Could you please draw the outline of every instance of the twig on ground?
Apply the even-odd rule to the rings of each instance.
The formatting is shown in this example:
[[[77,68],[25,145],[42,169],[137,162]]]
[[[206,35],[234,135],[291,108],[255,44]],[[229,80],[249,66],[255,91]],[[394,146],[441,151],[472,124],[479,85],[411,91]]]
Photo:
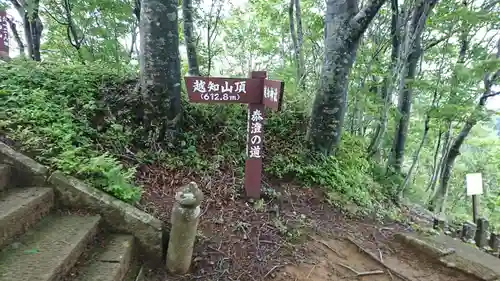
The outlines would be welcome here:
[[[338,256],[344,259],[348,258],[344,255],[340,253],[325,242],[317,239],[311,236],[311,235],[307,235],[316,242],[320,243],[321,244],[327,248]]]
[[[206,247],[217,252],[225,256],[228,256],[226,253],[218,249],[211,246],[208,246]]]
[[[313,270],[315,269],[316,265],[315,263],[309,272],[306,277],[306,279],[310,279],[309,278]]]
[[[263,280],[275,270],[280,267],[284,266],[286,265],[276,265],[270,269],[262,278],[262,280]]]
[[[339,263],[337,264],[345,268],[350,270],[351,271],[356,274],[357,277],[359,277],[371,275],[384,274],[385,272],[381,270],[368,271],[364,272],[359,272],[354,269],[351,267],[341,263]]]
[[[382,251],[379,249],[378,249],[380,261],[383,262]]]
[[[394,278],[391,271],[389,270],[387,270],[388,273],[390,278],[392,279],[390,280],[394,280]]]
[[[358,247],[358,249],[369,256],[374,260],[376,261],[385,268],[389,271],[393,273],[399,278],[406,281],[414,281],[409,278],[403,275],[395,270],[391,267],[380,260],[372,253],[368,251],[352,239],[350,237],[346,237],[347,240],[353,244]]]

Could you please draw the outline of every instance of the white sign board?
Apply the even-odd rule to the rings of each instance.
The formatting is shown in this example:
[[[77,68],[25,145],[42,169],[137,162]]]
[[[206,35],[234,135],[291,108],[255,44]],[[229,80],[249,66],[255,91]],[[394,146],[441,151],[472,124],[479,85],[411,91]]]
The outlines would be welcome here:
[[[466,175],[466,193],[468,196],[473,195],[478,195],[483,194],[483,189],[482,174],[480,173],[472,173]]]

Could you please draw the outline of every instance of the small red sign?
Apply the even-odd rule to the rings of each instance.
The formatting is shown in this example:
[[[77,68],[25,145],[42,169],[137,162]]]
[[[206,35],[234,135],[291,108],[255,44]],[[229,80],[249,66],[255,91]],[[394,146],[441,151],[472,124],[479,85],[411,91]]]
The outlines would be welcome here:
[[[0,55],[4,56],[8,56],[9,50],[9,44],[8,27],[7,14],[5,10],[0,10]]]
[[[261,103],[262,99],[263,83],[261,79],[230,78],[212,77],[188,76],[185,79],[189,100],[192,102],[203,103],[243,103],[247,104],[252,103]]]
[[[264,84],[263,103],[265,106],[278,111],[282,108],[281,107],[283,96],[284,86],[284,82],[280,81],[272,80],[264,80]]]

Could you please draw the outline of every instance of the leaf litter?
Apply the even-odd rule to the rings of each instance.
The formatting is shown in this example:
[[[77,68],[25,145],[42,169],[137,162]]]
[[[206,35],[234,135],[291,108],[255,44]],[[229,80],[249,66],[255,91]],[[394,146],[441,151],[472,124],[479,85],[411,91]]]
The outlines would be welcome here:
[[[144,165],[138,171],[137,180],[144,188],[143,198],[138,207],[169,224],[176,188],[195,180],[204,193],[204,198],[197,239],[195,246],[191,272],[184,276],[170,276],[162,269],[145,271],[145,281],[180,280],[239,280],[243,281],[266,280],[289,281],[294,280],[328,281],[347,280],[380,281],[449,281],[451,276],[454,281],[475,281],[475,279],[429,261],[425,256],[403,247],[393,240],[393,233],[400,231],[407,231],[409,227],[396,223],[378,224],[369,220],[349,218],[326,202],[323,195],[316,189],[304,188],[282,183],[273,184],[273,189],[268,190],[263,199],[250,203],[241,198],[243,181],[233,173],[224,170],[210,175],[203,175],[187,170],[176,170],[156,165]]]

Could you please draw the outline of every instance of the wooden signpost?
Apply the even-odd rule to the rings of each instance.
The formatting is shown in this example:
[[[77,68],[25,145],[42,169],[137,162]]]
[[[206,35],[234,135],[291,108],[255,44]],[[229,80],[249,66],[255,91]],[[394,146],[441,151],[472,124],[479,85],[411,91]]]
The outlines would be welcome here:
[[[284,82],[266,79],[268,74],[264,71],[254,71],[250,73],[250,78],[232,78],[191,76],[185,77],[185,81],[189,99],[191,102],[200,103],[233,103],[248,104],[247,137],[247,146],[246,151],[247,157],[245,165],[245,190],[247,197],[259,199],[261,191],[262,167],[262,156],[264,133],[263,125],[265,120],[264,111],[265,107],[279,111],[281,108],[284,86]]]
[[[8,26],[7,15],[6,10],[0,10],[0,59],[8,59],[9,57],[9,43],[8,38],[9,40],[8,31]]]

